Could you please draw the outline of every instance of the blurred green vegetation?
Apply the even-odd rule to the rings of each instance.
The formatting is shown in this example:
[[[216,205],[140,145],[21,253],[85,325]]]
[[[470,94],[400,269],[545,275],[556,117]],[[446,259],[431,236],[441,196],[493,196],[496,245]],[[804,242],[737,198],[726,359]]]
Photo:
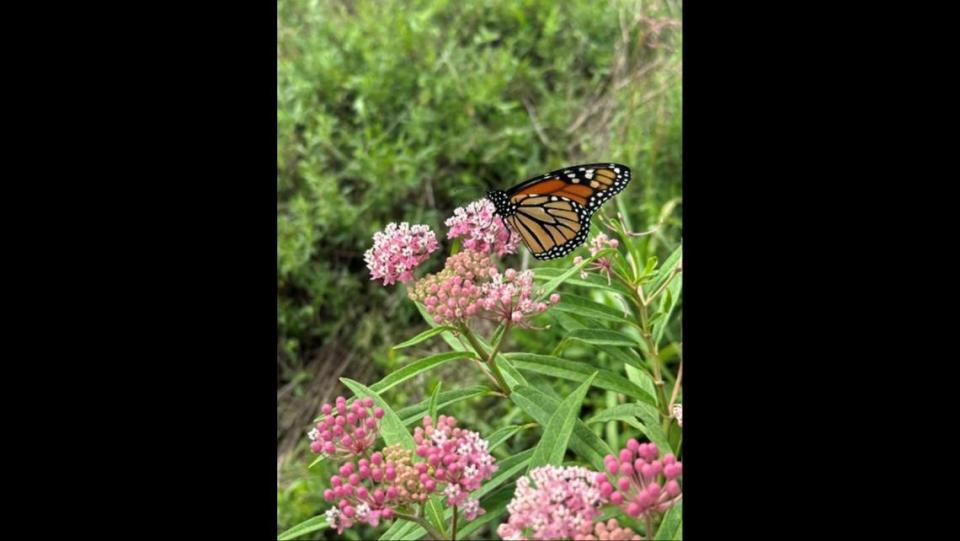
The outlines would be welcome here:
[[[278,532],[323,511],[324,465],[310,469],[304,436],[323,393],[346,393],[336,377],[360,372],[371,382],[419,353],[391,352],[388,348],[426,328],[402,286],[383,287],[371,281],[362,259],[374,233],[391,221],[429,224],[442,240],[446,233],[443,223],[453,209],[483,196],[490,187],[506,188],[529,177],[578,162],[615,160],[633,167],[634,182],[609,205],[606,213],[625,212],[635,231],[657,230],[645,239],[645,253],[663,258],[679,243],[681,231],[681,3],[664,1],[560,2],[542,0],[467,2],[447,0],[278,0],[277,144],[278,256],[278,452],[286,458],[278,469]],[[391,390],[388,397],[397,409],[420,400],[442,379],[445,390],[482,382],[475,371],[447,365],[416,382]],[[482,433],[496,421],[526,422],[503,401],[482,399],[458,403],[451,413]],[[553,329],[550,336],[520,331],[513,336],[512,351],[549,352],[561,331]],[[569,261],[542,263],[517,255],[506,258],[506,265],[567,266]],[[346,538],[370,538],[372,530],[356,529],[344,533]],[[439,253],[423,266],[434,272],[443,262]],[[281,438],[298,443],[280,451]],[[495,454],[506,456],[512,450],[503,445]],[[570,347],[570,355],[592,355]],[[669,331],[679,333],[679,317]],[[327,531],[306,538],[331,536]]]

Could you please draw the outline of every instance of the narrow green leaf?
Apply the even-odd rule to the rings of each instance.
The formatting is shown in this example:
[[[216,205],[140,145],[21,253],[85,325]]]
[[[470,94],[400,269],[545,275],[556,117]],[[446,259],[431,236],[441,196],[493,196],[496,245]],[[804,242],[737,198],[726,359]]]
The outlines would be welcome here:
[[[680,500],[669,509],[665,515],[655,535],[654,539],[658,541],[670,541],[683,539],[679,535],[682,522],[682,500]]]
[[[560,285],[566,280],[571,277],[586,265],[598,258],[611,255],[616,250],[610,249],[605,249],[598,252],[594,255],[584,259],[580,264],[574,265],[559,275],[551,279],[545,283],[541,290],[541,298],[547,297]]]
[[[454,351],[439,354],[415,361],[389,374],[378,382],[369,387],[373,392],[380,393],[435,367],[447,362],[458,359],[466,359],[473,358],[473,355],[463,352]]]
[[[624,347],[640,347],[640,342],[628,335],[617,331],[598,329],[579,329],[570,332],[565,339],[570,340],[574,340],[593,345],[600,345]]]
[[[644,286],[644,293],[647,295],[654,293],[660,287],[670,274],[676,267],[682,256],[682,243],[674,251],[663,263],[658,271],[652,280]]]
[[[429,413],[432,421],[433,421],[435,427],[438,418],[439,400],[440,391],[442,386],[442,381],[439,381],[435,387],[430,399]]]
[[[662,339],[665,330],[670,321],[670,317],[679,302],[682,289],[682,273],[679,273],[667,287],[665,293],[668,297],[669,301],[665,306],[665,314],[662,319],[654,323],[653,328],[653,334],[655,342],[659,344]]]
[[[446,326],[438,326],[427,330],[408,340],[392,347],[394,350],[406,348],[415,345],[441,333],[449,331],[456,331],[456,327]]]
[[[651,376],[644,370],[631,365],[627,365],[624,367],[627,374],[627,378],[632,382],[644,389],[648,394],[654,398],[654,406],[660,406],[656,396],[656,390]]]
[[[401,444],[410,449],[415,449],[415,443],[413,438],[407,430],[400,418],[386,402],[375,392],[360,383],[348,378],[340,378],[341,382],[353,391],[356,396],[361,397],[371,397],[377,405],[384,410],[384,416],[380,421],[380,431],[387,446],[388,445]]]
[[[315,459],[308,465],[308,469],[313,467],[323,461],[326,457],[326,455],[320,455]]]
[[[486,386],[478,385],[452,391],[441,392],[438,399],[438,410],[455,403],[472,398],[488,395],[493,390]],[[420,421],[424,415],[429,414],[429,398],[417,404],[413,405],[397,410],[397,414],[401,419],[404,425],[409,426]]]
[[[298,524],[287,530],[277,535],[277,541],[283,541],[293,539],[302,535],[324,529],[328,528],[329,524],[326,519],[325,515],[318,515]]]
[[[625,422],[641,430],[645,430],[642,423],[639,422],[637,418],[640,408],[637,404],[631,403],[620,404],[605,410],[584,421],[588,425],[616,420]]]
[[[533,457],[528,465],[528,470],[544,465],[561,465],[575,424],[578,418],[581,405],[593,381],[597,377],[597,372],[593,372],[580,386],[564,399],[550,417],[544,428],[540,441],[535,448]]]
[[[641,431],[651,442],[655,443],[663,454],[674,451],[663,431],[659,421],[660,417],[658,410],[652,406],[638,402],[636,403],[621,404],[601,412],[584,422],[588,425],[613,420],[622,421]]]
[[[488,442],[488,450],[492,450],[512,437],[521,430],[521,427],[516,425],[508,425],[497,430],[492,433],[486,438]]]
[[[626,317],[623,310],[615,308],[595,302],[591,300],[565,293],[561,297],[561,301],[557,304],[552,306],[550,310],[555,310],[563,312],[568,312],[588,319],[609,321],[621,324],[635,325],[635,322]]]
[[[560,404],[559,400],[533,387],[519,386],[512,391],[511,400],[534,420],[542,426],[546,425],[551,415]],[[614,453],[609,446],[594,434],[592,430],[578,419],[575,424],[569,446],[577,455],[587,461],[598,471],[602,471],[604,467],[603,458],[608,454]]]
[[[646,276],[650,274],[656,267],[657,263],[657,258],[654,256],[650,256],[647,260],[646,264],[644,268],[641,276]]]
[[[526,353],[508,353],[504,356],[513,363],[518,369],[530,371],[549,376],[580,382],[586,377],[595,372],[598,374],[594,385],[600,388],[620,393],[656,406],[656,400],[652,394],[624,377],[605,369],[598,370],[592,365],[551,356]]]
[[[445,521],[441,509],[441,498],[436,494],[432,494],[428,499],[425,506],[425,513],[429,522],[441,532],[446,533]]]
[[[568,278],[563,282],[566,284],[589,288],[596,290],[602,290],[620,294],[628,297],[632,295],[631,291],[625,286],[619,282],[612,281],[608,282],[607,277],[596,273],[589,273],[586,278],[574,277]],[[537,269],[537,273],[534,278],[536,282],[547,282],[563,273],[565,269],[561,268],[543,268]]]

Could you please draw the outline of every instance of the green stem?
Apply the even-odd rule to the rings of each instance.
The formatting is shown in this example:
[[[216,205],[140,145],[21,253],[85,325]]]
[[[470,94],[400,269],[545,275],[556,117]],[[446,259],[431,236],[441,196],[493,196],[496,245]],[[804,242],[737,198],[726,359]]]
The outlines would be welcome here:
[[[395,512],[394,514],[397,518],[414,522],[426,530],[431,539],[438,541],[443,541],[446,539],[444,535],[425,519],[419,516]]]
[[[451,531],[451,541],[456,541],[457,525],[458,515],[458,511],[457,506],[453,506],[453,515]]]
[[[651,295],[647,301],[648,305],[661,293],[667,288],[672,281],[679,273],[676,268],[671,271],[671,273],[661,286]]]
[[[636,296],[634,300],[636,301],[641,322],[641,334],[645,344],[647,345],[647,355],[649,363],[654,374],[654,382],[657,396],[665,417],[669,417],[668,405],[664,389],[664,384],[661,372],[661,361],[659,357],[658,349],[657,345],[653,339],[650,330],[648,309],[649,301],[644,298],[642,285],[636,287]]]
[[[653,514],[649,512],[646,515],[645,519],[647,538],[647,540],[654,540],[653,525]]]
[[[461,332],[466,338],[481,359],[487,357],[487,364],[496,379],[501,391],[508,397],[511,391],[497,365],[493,360],[509,328],[509,321],[500,340],[489,356],[487,355],[484,347],[477,339],[466,325],[462,327]]]

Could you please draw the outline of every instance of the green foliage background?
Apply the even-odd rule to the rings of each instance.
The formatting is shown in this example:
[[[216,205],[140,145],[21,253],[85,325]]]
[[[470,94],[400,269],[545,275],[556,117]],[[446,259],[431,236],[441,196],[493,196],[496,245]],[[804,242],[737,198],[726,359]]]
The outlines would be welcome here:
[[[304,435],[321,401],[348,392],[336,379],[345,375],[370,384],[397,367],[431,352],[392,352],[389,347],[427,328],[401,286],[383,287],[370,281],[362,258],[374,232],[393,220],[429,224],[442,239],[446,232],[443,222],[455,208],[482,197],[491,186],[503,188],[548,170],[586,161],[617,161],[633,167],[635,181],[609,205],[608,216],[622,210],[635,231],[657,230],[643,239],[644,254],[662,259],[679,244],[681,229],[681,2],[499,1],[412,0],[408,1],[278,0],[277,146],[278,272],[278,532],[323,511],[324,467],[309,468]],[[423,399],[441,379],[448,390],[485,382],[465,367],[448,367],[386,393],[396,410]],[[462,402],[449,412],[482,432],[523,418],[507,404],[480,400]],[[561,339],[557,326],[545,332],[517,332],[509,350],[548,353]],[[569,260],[544,264],[517,255],[505,261],[513,267],[569,266]],[[437,271],[443,258],[439,253],[423,266]],[[589,360],[591,352],[570,347],[569,355]],[[357,528],[343,535],[367,537],[372,533]],[[667,332],[679,340],[678,316]],[[316,532],[310,539],[332,535]]]

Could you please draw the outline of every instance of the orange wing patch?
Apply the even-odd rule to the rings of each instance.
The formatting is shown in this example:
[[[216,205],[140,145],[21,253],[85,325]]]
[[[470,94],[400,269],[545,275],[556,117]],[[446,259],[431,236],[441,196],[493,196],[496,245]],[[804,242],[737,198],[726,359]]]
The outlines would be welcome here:
[[[555,179],[537,183],[530,187],[516,193],[513,197],[529,194],[550,194],[563,188],[566,184],[563,180]]]

